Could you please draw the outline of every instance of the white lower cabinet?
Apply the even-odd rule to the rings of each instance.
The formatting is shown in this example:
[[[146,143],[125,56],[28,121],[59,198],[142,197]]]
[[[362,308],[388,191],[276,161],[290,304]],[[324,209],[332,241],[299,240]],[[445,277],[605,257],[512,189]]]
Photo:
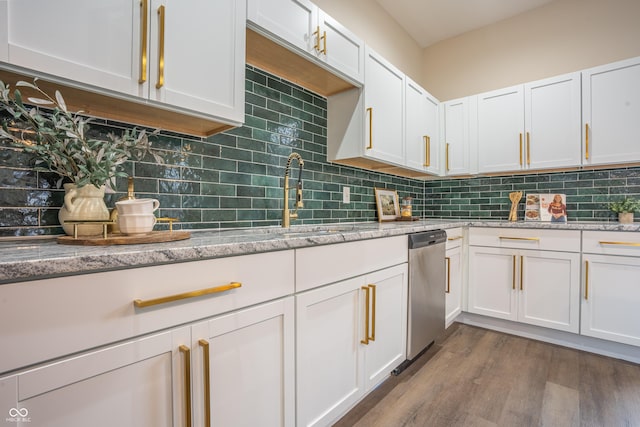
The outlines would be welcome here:
[[[328,425],[347,410],[387,376],[398,365],[405,360],[406,346],[407,268],[407,263],[301,293],[296,296],[297,400],[297,426],[321,426]]]
[[[445,260],[446,264],[445,297],[445,326],[448,327],[452,324],[457,316],[462,312],[463,302],[463,248],[463,232],[461,228],[447,230],[447,239]]]

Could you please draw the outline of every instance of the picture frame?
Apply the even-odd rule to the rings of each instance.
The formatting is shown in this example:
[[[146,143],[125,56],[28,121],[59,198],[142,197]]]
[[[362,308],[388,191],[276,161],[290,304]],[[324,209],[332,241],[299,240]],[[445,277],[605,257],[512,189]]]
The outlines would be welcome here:
[[[400,217],[399,201],[397,191],[393,190],[378,188],[374,188],[375,194],[378,219],[379,222],[388,221],[394,221]]]

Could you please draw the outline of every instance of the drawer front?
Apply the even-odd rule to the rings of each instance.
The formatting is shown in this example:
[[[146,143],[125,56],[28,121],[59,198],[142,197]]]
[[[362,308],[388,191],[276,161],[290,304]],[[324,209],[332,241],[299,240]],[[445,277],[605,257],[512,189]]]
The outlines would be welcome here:
[[[506,248],[547,250],[571,252],[580,252],[580,231],[572,230],[538,229],[492,228],[477,228],[471,227],[469,230],[469,245],[476,246],[502,247]]]
[[[173,264],[0,285],[0,373],[68,354],[200,319],[292,294],[294,290],[294,251],[281,251],[268,253]],[[134,305],[134,300],[153,302],[158,299],[211,288],[222,291],[139,308]],[[229,283],[240,283],[241,287],[224,290]]]
[[[616,255],[635,256],[640,257],[640,232],[622,232],[600,231],[583,231],[583,252],[586,253],[612,255]]]
[[[446,248],[447,250],[459,247],[462,245],[464,234],[464,229],[460,227],[458,228],[446,229],[447,237]]]
[[[299,292],[385,268],[403,263],[408,261],[408,240],[407,235],[386,238],[365,240],[331,245],[303,248],[296,251],[296,291]]]

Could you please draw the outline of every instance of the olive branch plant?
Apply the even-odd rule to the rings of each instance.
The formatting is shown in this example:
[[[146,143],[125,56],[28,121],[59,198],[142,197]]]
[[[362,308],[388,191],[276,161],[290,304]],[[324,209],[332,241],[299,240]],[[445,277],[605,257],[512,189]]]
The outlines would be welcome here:
[[[130,159],[140,160],[148,153],[152,155],[157,163],[163,163],[162,157],[156,152],[151,150],[151,143],[145,130],[126,130],[120,135],[113,132],[108,133],[105,141],[90,136],[89,131],[92,118],[81,115],[82,111],[75,113],[69,112],[62,94],[57,89],[53,97],[42,90],[34,79],[33,83],[18,81],[12,95],[9,85],[0,80],[0,114],[4,111],[0,131],[0,140],[35,156],[35,170],[55,173],[60,176],[56,187],[60,187],[65,178],[80,187],[91,183],[98,188],[107,183],[115,189],[115,178],[128,176],[122,169],[123,163]],[[18,87],[24,87],[35,91],[39,96],[27,98],[28,103],[35,106],[28,106],[23,103],[22,95]],[[40,110],[43,106],[49,111],[45,113]],[[151,134],[158,134],[158,129]]]

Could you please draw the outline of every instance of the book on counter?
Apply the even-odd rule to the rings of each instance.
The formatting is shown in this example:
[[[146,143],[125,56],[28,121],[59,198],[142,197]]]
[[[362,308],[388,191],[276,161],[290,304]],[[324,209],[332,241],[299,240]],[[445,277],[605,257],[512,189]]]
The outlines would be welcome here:
[[[566,195],[558,193],[544,194],[535,193],[526,195],[525,204],[525,221],[534,221],[558,223],[566,223],[568,216],[566,206]]]

